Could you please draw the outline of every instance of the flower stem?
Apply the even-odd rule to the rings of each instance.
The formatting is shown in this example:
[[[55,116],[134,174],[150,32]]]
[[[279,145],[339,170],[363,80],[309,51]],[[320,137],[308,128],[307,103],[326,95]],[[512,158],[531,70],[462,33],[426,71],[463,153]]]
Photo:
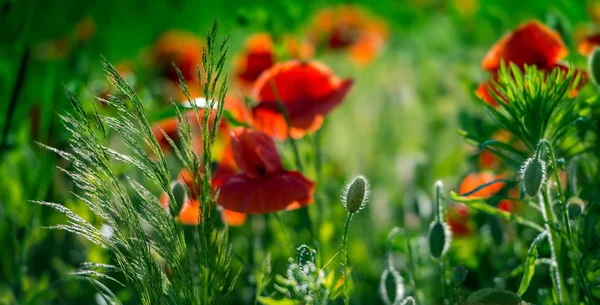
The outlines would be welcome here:
[[[441,276],[442,291],[443,299],[443,303],[441,304],[445,305],[449,304],[448,291],[447,292],[446,277],[446,267],[447,263],[445,257],[440,258]]]
[[[559,175],[559,170],[554,151],[549,141],[542,139],[538,145],[546,145],[550,156],[552,165],[554,168],[554,174],[556,182],[559,199],[559,205],[561,209],[562,218],[563,224],[566,228],[568,240],[565,241],[571,253],[569,256],[579,278],[579,281],[583,287],[590,304],[595,304],[588,286],[587,280],[583,272],[577,257],[577,250],[574,244],[576,240],[569,220],[566,200]]]
[[[344,284],[344,297],[345,305],[349,305],[349,282],[350,278],[348,272],[347,246],[348,234],[350,224],[352,217],[353,213],[348,213],[345,221],[342,238],[342,257],[343,273],[345,277]]]
[[[552,225],[554,221],[547,189],[545,185],[540,192],[539,199],[542,213],[545,224],[545,228],[549,235],[549,242],[551,253],[551,259],[553,263],[555,281],[553,281],[556,286],[557,294],[559,298],[560,304],[570,304],[568,294],[564,288],[565,286],[564,280],[561,267],[558,261],[558,256],[557,248],[560,243],[559,237]]]

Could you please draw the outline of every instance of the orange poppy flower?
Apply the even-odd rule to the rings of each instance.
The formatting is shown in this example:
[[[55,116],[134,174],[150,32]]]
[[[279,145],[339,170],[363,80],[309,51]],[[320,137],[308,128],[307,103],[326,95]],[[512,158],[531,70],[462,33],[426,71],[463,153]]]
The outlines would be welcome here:
[[[186,184],[191,193],[191,198],[187,195],[185,195],[184,201],[179,212],[179,218],[182,223],[188,225],[197,225],[199,222],[201,214],[197,195],[195,195],[196,190],[200,190],[200,187],[194,187],[193,183],[188,172],[186,170],[182,170],[179,174],[178,179],[179,182]],[[164,209],[168,212],[169,208],[169,199],[167,194],[163,193],[160,198],[160,202]]]
[[[327,8],[316,14],[310,32],[311,39],[316,42],[317,45],[321,45],[328,49],[337,50],[349,50],[350,57],[353,62],[362,65],[371,62],[382,50],[388,37],[389,31],[387,25],[381,20],[369,16],[362,11],[359,7],[351,5],[343,5],[333,8]]]
[[[284,44],[287,51],[292,58],[303,60],[308,60],[314,56],[314,45],[307,40],[300,40],[293,36],[289,35],[284,35]]]
[[[180,69],[184,79],[189,82],[193,81],[197,81],[197,67],[202,63],[203,43],[192,33],[176,31],[168,31],[159,38],[153,50],[152,60],[164,77],[174,82],[178,82],[179,78],[176,71],[172,65],[172,61]]]
[[[287,138],[288,134],[288,127],[284,117],[280,112],[278,104],[278,98],[286,109],[290,122],[289,135],[293,138],[300,138],[319,129],[322,124],[325,115],[341,103],[353,84],[353,79],[342,80],[324,65],[316,61],[304,62],[292,60],[284,63],[277,64],[262,74],[255,84],[252,93],[253,98],[259,103],[252,109],[253,123],[256,128],[279,140]]]
[[[464,203],[458,203],[451,206],[448,212],[446,217],[446,221],[452,232],[452,235],[456,237],[462,237],[467,236],[473,233],[474,231],[473,225],[468,208]]]
[[[550,29],[538,21],[534,20],[525,23],[519,26],[514,30],[501,38],[484,57],[482,61],[482,68],[492,73],[492,78],[495,78],[501,66],[501,62],[512,63],[522,69],[527,65],[535,65],[538,69],[549,72],[556,68],[564,69],[567,68],[559,63],[568,54],[568,50],[564,44],[560,35],[556,32]],[[498,106],[497,102],[488,90],[488,82],[485,82],[476,89],[476,95],[493,106]],[[573,96],[577,94],[577,89],[570,94]],[[580,83],[581,87],[585,82],[584,78]]]
[[[242,172],[230,176],[222,180],[217,203],[226,209],[242,213],[261,214],[303,207],[313,202],[314,183],[303,176],[300,172],[288,171],[283,168],[281,160],[273,141],[266,133],[245,128],[237,128],[232,131],[231,149],[235,163]]]
[[[255,80],[259,77],[261,73],[271,67],[275,62],[275,55],[273,49],[273,42],[270,35],[266,33],[262,33],[260,34],[256,34],[247,39],[244,52],[238,59],[237,64],[237,72],[236,74],[242,85],[247,87],[252,85]]]
[[[580,54],[584,55],[585,56],[589,56],[595,48],[599,47],[600,45],[600,33],[598,33],[591,35],[587,36],[582,40],[579,43],[577,47]]]
[[[472,173],[468,175],[464,178],[460,184],[459,189],[459,195],[469,193],[483,185],[502,178],[503,176],[494,174],[487,171],[479,173]],[[482,198],[486,199],[494,195],[500,191],[504,186],[505,182],[498,182],[489,185],[478,190],[467,196],[469,198]]]

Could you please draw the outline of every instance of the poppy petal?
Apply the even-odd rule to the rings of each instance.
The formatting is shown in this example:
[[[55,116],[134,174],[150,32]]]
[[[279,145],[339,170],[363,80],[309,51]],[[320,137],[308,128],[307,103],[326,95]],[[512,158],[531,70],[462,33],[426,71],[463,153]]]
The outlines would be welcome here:
[[[252,178],[244,174],[238,174],[229,178],[221,187],[218,199],[218,204],[225,208],[236,212],[252,214],[261,214],[303,207],[313,202],[313,195],[315,184],[298,172],[285,171],[277,175],[259,178]]]
[[[497,182],[481,188],[479,188],[483,185],[503,177],[500,175],[494,175],[493,173],[485,171],[480,173],[472,173],[468,175],[464,178],[460,184],[459,189],[459,194],[472,193],[467,196],[469,198],[488,198],[494,195],[504,188],[505,182]],[[472,192],[477,189],[478,191]]]
[[[227,223],[230,226],[240,226],[244,224],[246,222],[247,216],[246,214],[224,209],[221,214],[222,216],[223,222]]]
[[[600,45],[600,33],[596,33],[598,34],[591,35],[586,37],[582,40],[579,43],[577,47],[579,53],[585,56],[589,56],[595,48],[599,47]]]
[[[247,128],[237,128],[232,131],[231,145],[232,153],[238,167],[250,177],[256,178],[281,172],[282,168],[281,159],[278,153],[275,145],[272,139],[265,133]]]
[[[526,64],[538,66],[540,68],[544,68],[552,66],[556,64],[567,55],[568,51],[559,34],[539,22],[534,20],[521,25],[511,32],[502,37],[498,43],[486,54],[482,62],[482,66],[485,70],[494,71],[500,68],[502,59],[506,63],[511,62],[522,68]]]
[[[189,200],[185,200],[180,211],[179,216],[181,223],[188,225],[198,225],[200,221],[200,216],[201,216],[199,204],[197,200],[191,200],[187,199]]]
[[[255,85],[253,93],[255,98],[259,103],[252,109],[253,123],[256,128],[266,132],[273,137],[281,140],[288,137],[288,127],[284,117],[280,113],[279,101],[283,104],[290,120],[290,137],[299,138],[320,128],[325,115],[341,103],[353,84],[353,80],[346,80],[342,81],[326,67],[317,62],[303,63],[299,61],[293,60],[286,63],[277,65],[264,73]]]

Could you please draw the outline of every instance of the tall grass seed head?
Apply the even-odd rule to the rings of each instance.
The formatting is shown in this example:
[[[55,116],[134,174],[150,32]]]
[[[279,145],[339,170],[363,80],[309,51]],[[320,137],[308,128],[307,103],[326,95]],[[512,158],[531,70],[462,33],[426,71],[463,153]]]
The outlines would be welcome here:
[[[522,188],[526,194],[532,197],[536,195],[540,191],[541,187],[546,180],[546,164],[539,156],[535,156],[526,160],[522,166],[520,170],[520,179],[522,184]]]
[[[448,225],[444,222],[437,220],[431,223],[429,232],[428,241],[430,252],[433,258],[438,259],[442,258],[446,254],[449,249],[451,243],[452,235],[451,231]]]
[[[370,184],[366,177],[362,176],[357,176],[348,183],[345,186],[341,196],[341,200],[344,206],[349,213],[353,214],[363,209],[366,205],[369,199],[370,195]]]

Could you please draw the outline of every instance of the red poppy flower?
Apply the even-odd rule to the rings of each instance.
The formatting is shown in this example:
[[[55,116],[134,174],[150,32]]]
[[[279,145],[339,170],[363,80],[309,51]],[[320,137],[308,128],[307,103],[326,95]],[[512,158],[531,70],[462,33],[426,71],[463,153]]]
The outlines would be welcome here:
[[[525,64],[534,65],[541,69],[554,66],[567,55],[568,51],[558,33],[550,29],[538,21],[535,20],[524,23],[511,32],[502,37],[500,41],[486,54],[482,62],[482,66],[485,70],[494,71],[500,68],[502,59],[506,63],[511,62],[522,68]]]
[[[225,208],[236,212],[254,214],[261,214],[303,207],[313,202],[313,195],[315,184],[298,172],[285,170],[282,165],[280,157],[272,139],[265,133],[245,128],[233,129],[231,141],[231,150],[236,164],[241,172],[222,180],[219,193],[218,204]]]
[[[483,185],[503,177],[500,175],[494,175],[493,173],[486,171],[479,173],[472,173],[468,175],[464,178],[460,184],[459,189],[459,195],[469,193]],[[471,194],[466,197],[471,198],[482,198],[486,199],[494,195],[500,191],[504,186],[505,182],[497,182],[484,187]]]
[[[569,52],[558,33],[550,29],[538,21],[533,20],[520,25],[516,29],[502,37],[483,58],[482,64],[482,68],[492,73],[492,78],[495,78],[501,66],[501,62],[509,63],[513,63],[521,69],[526,65],[534,65],[539,69],[550,73],[554,68],[566,69],[560,62]],[[489,82],[485,82],[477,88],[476,95],[493,106],[498,106],[497,102],[488,90],[488,86]],[[578,93],[576,89],[570,96],[574,96]],[[584,78],[580,83],[581,87],[585,82]]]
[[[322,124],[325,115],[340,104],[354,83],[351,79],[341,80],[322,64],[314,61],[304,63],[297,60],[292,60],[287,62],[278,64],[263,73],[254,85],[253,92],[253,97],[258,103],[252,110],[255,127],[260,130],[279,140],[287,138],[288,134],[288,127],[278,105],[278,98],[282,102],[289,116],[290,122],[289,134],[293,138],[300,138],[319,129]]]
[[[446,220],[452,232],[454,237],[462,237],[467,236],[473,233],[474,231],[473,225],[468,208],[464,203],[458,203],[451,206],[447,214]]]
[[[246,42],[245,49],[242,55],[238,58],[237,67],[237,76],[244,86],[251,86],[255,80],[259,77],[261,73],[271,67],[275,62],[275,55],[273,49],[273,43],[270,35],[266,33],[262,33],[260,34],[256,34],[250,37]]]
[[[178,82],[179,78],[176,71],[172,65],[173,61],[181,71],[184,79],[189,82],[193,81],[197,81],[197,67],[202,63],[203,43],[193,33],[174,31],[170,31],[163,34],[158,40],[154,48],[152,56],[153,62],[158,68],[161,74],[166,78],[174,82]]]
[[[520,191],[516,188],[511,188],[508,192],[508,197],[510,198],[500,200],[497,207],[498,209],[511,213],[515,212],[518,208],[519,207],[518,202],[519,204]]]
[[[337,50],[348,50],[351,60],[355,63],[363,65],[369,63],[380,53],[384,46],[388,36],[388,29],[386,24],[382,21],[378,19],[370,17],[359,8],[352,5],[344,5],[334,8],[327,8],[316,14],[310,32],[312,40],[328,49]]]

